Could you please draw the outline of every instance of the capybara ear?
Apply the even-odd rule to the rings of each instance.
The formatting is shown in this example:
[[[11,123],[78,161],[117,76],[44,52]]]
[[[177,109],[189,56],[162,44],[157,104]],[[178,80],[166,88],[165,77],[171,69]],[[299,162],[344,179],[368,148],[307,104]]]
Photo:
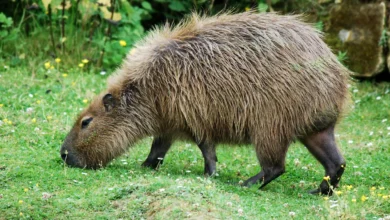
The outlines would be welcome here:
[[[103,97],[103,103],[106,111],[108,112],[112,110],[115,106],[115,100],[113,96],[111,96],[113,95],[109,93],[107,94]]]

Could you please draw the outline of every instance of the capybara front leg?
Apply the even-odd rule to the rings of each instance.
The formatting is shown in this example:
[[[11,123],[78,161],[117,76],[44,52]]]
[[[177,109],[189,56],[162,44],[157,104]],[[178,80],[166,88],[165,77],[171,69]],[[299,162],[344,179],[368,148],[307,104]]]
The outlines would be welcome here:
[[[334,125],[322,131],[312,134],[306,137],[301,139],[302,142],[307,148],[325,168],[325,176],[318,189],[310,191],[310,193],[315,194],[322,193],[320,194],[332,195],[332,188],[337,187],[343,173],[346,165],[345,161],[336,145],[334,135]]]
[[[216,151],[216,147],[214,143],[209,143],[205,141],[201,141],[198,145],[201,151],[204,158],[204,174],[210,176],[214,175],[216,171],[216,163],[218,160],[217,161]]]
[[[167,135],[163,136],[159,136],[154,138],[150,152],[147,158],[143,163],[142,166],[151,168],[156,169],[163,163],[163,159],[165,155],[171,146],[172,142],[172,140],[171,136]]]

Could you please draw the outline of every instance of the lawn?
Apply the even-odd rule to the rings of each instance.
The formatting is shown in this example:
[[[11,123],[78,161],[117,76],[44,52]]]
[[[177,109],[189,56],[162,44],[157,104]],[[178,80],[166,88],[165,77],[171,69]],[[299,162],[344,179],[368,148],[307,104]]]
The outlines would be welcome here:
[[[142,168],[141,164],[149,152],[151,142],[151,138],[140,141],[124,155],[116,159],[105,168],[98,170],[88,170],[65,167],[59,155],[59,149],[77,114],[104,88],[107,75],[92,72],[86,73],[76,69],[65,72],[53,69],[49,72],[42,67],[33,68],[5,69],[0,72],[0,219],[162,219],[271,219],[284,219],[288,218],[305,219],[367,219],[390,218],[390,83],[355,82],[350,88],[352,96],[352,108],[337,128],[337,141],[347,161],[347,167],[341,182],[332,197],[309,195],[308,191],[318,186],[324,175],[324,169],[299,142],[291,145],[286,162],[286,173],[261,190],[256,186],[249,188],[240,187],[239,183],[258,172],[259,168],[254,151],[250,146],[244,147],[220,146],[217,151],[219,161],[217,165],[218,176],[206,179],[203,175],[203,159],[199,149],[192,143],[177,142],[165,158],[164,163],[158,171]]]

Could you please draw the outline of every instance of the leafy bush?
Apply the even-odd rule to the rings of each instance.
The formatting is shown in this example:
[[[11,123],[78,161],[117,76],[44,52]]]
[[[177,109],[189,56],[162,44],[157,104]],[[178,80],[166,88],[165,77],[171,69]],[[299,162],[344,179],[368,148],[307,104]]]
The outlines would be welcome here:
[[[20,62],[11,63],[11,65],[17,65],[23,62],[23,55],[20,60],[19,54],[24,54],[30,58],[38,58],[41,60],[29,59],[35,66],[52,59],[59,58],[69,66],[75,65],[84,59],[88,59],[91,67],[95,67],[109,69],[115,68],[121,61],[134,42],[144,34],[144,29],[140,21],[148,16],[152,9],[149,3],[144,1],[140,6],[121,0],[42,0],[29,5],[27,1],[22,1],[23,7],[22,14],[26,16],[20,17],[20,24],[24,29],[18,39],[17,35],[19,28],[14,26],[11,18],[6,17],[3,13],[0,16],[1,29],[0,30],[0,38],[2,43],[0,49],[4,52],[2,58],[16,57]],[[6,40],[11,43],[6,44]]]

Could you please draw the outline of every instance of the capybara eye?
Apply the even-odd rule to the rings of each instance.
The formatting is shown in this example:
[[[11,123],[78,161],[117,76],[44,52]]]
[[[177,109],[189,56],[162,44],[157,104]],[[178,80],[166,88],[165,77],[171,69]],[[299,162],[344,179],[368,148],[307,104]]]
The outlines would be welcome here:
[[[88,117],[88,118],[82,120],[81,127],[83,129],[87,127],[88,127],[88,126],[93,119],[92,117]]]

